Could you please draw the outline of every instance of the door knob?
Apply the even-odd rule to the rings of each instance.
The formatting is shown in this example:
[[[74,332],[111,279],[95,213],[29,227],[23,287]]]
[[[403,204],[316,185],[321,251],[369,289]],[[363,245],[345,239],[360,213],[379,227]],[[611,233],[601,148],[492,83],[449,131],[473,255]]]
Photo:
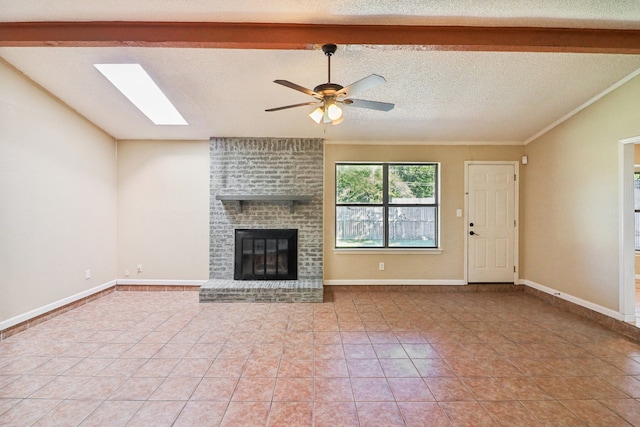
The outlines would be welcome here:
[[[475,231],[470,231],[470,233],[469,234],[473,236],[474,235],[475,235],[479,236],[480,235],[474,232]]]

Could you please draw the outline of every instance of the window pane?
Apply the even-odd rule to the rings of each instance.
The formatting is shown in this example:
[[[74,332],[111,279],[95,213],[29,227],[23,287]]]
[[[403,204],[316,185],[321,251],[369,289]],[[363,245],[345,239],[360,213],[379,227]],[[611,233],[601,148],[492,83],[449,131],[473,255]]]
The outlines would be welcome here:
[[[389,207],[389,247],[436,247],[436,207]]]
[[[394,204],[436,204],[436,199],[435,187],[436,179],[436,165],[389,165],[389,203]]]
[[[266,275],[273,275],[277,274],[277,248],[276,250],[277,244],[277,239],[266,239],[266,258],[265,262],[266,266]]]
[[[381,247],[384,245],[383,214],[383,207],[346,207],[338,206],[336,209],[336,247]]]
[[[264,275],[265,263],[265,239],[254,239],[254,254],[253,258],[254,266],[254,275]]]
[[[279,274],[284,275],[288,274],[288,239],[278,239],[278,255],[277,268]]]
[[[635,250],[640,250],[640,212],[635,212]]]
[[[338,204],[344,203],[353,204],[380,204],[383,200],[383,169],[382,165],[364,165],[338,164],[336,167],[336,200]]]
[[[640,173],[634,171],[634,199],[635,219],[635,249],[636,251],[640,250]]]
[[[640,173],[634,173],[634,188],[635,210],[640,210]]]

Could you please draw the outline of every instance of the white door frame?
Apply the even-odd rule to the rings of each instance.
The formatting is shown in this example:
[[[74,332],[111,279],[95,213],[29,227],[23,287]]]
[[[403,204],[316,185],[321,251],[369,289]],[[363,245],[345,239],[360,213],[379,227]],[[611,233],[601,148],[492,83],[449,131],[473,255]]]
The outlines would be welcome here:
[[[619,200],[619,311],[625,322],[636,323],[635,308],[635,243],[633,238],[635,230],[634,197],[633,177],[634,169],[634,144],[640,144],[640,136],[619,140],[618,144]]]
[[[519,228],[520,224],[519,215],[519,184],[520,180],[519,173],[519,161],[465,161],[464,164],[464,280],[465,284],[469,284],[468,279],[468,259],[469,255],[468,251],[469,215],[468,209],[469,207],[469,165],[499,165],[501,164],[514,166],[514,171],[516,176],[514,192],[514,217],[516,220],[516,224],[514,232],[514,247],[513,260],[515,268],[513,284],[519,284]]]

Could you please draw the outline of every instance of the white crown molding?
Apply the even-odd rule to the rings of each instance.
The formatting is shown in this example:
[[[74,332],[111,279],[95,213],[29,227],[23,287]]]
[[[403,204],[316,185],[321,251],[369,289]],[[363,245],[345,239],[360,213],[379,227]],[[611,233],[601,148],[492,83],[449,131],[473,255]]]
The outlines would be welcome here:
[[[590,99],[578,107],[552,123],[535,134],[524,141],[522,145],[526,145],[535,140],[559,125],[593,104],[602,98],[625,84],[640,74],[640,68],[625,77],[595,96]]]
[[[374,141],[360,140],[324,140],[324,145],[382,145],[386,146],[407,145],[449,146],[520,146],[524,145],[524,141],[427,141],[411,140],[407,141],[397,140],[378,140]]]

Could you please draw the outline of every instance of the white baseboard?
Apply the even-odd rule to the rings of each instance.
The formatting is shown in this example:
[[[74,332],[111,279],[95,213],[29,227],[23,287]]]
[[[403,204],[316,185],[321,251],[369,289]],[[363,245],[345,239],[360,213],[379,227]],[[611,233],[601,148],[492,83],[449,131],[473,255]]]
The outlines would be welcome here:
[[[59,308],[97,293],[116,285],[154,285],[177,286],[200,286],[208,280],[164,280],[116,279],[98,286],[46,305],[0,322],[0,330],[4,330],[47,313],[51,312]]]
[[[95,287],[43,306],[0,322],[0,331],[32,319],[55,310],[66,305],[90,296],[116,285],[116,279]]]
[[[154,285],[177,286],[199,286],[207,282],[207,280],[170,280],[148,279],[126,279],[117,279],[117,285]]]
[[[355,286],[374,285],[385,285],[396,286],[409,285],[407,286],[416,285],[466,285],[465,280],[425,280],[421,279],[405,280],[400,279],[374,280],[358,279],[356,280],[324,280],[323,284],[328,286],[341,285]]]
[[[620,321],[626,321],[623,314],[611,309],[590,302],[554,289],[545,286],[529,280],[525,280],[525,285],[543,292],[586,308]]]
[[[178,286],[198,286],[204,284],[208,280],[173,280],[133,279],[117,279],[59,300],[30,311],[0,322],[0,331],[34,318],[117,285],[155,285]],[[405,280],[399,279],[377,280],[356,279],[358,280],[324,280],[323,284],[329,286],[336,286],[340,285],[353,286],[379,285],[398,286],[427,285],[438,286],[460,286],[468,284],[463,280],[425,280],[421,279]],[[529,286],[533,288],[618,320],[626,321],[621,313],[545,286],[529,280],[520,279],[518,284]]]

